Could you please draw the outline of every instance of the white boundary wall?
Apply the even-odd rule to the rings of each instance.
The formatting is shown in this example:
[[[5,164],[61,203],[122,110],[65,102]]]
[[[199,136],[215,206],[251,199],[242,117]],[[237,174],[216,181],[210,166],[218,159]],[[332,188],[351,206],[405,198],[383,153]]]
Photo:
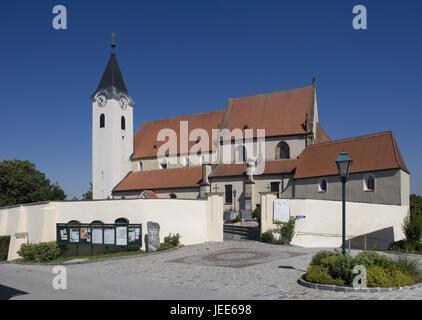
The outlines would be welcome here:
[[[76,220],[82,223],[90,223],[96,220],[100,220],[104,223],[114,223],[117,218],[127,218],[131,224],[142,224],[142,245],[145,250],[144,236],[147,232],[147,221],[160,223],[160,242],[170,233],[179,233],[181,237],[181,244],[188,245],[202,243],[208,241],[223,241],[223,211],[221,207],[222,196],[216,195],[210,195],[207,200],[152,199],[118,200],[53,202],[36,204],[10,208],[0,209],[0,235],[11,235],[8,260],[13,260],[20,257],[16,253],[19,249],[21,244],[27,242],[36,243],[56,240],[56,223],[67,223],[72,220]],[[16,233],[23,233],[28,232],[29,240],[16,237]]]
[[[342,201],[337,201],[298,199],[290,199],[290,216],[306,216],[306,218],[296,220],[295,235],[291,244],[306,247],[340,247],[342,242],[341,238],[342,234]],[[378,232],[382,233],[382,230],[388,230],[387,233],[393,236],[385,238],[392,241],[396,241],[404,238],[402,227],[403,221],[409,210],[409,206],[384,205],[352,202],[346,202],[346,239],[353,239],[361,236],[368,235],[368,240],[371,233]],[[261,231],[264,232],[279,227],[273,223],[273,203],[277,196],[270,193],[262,194],[262,209]]]

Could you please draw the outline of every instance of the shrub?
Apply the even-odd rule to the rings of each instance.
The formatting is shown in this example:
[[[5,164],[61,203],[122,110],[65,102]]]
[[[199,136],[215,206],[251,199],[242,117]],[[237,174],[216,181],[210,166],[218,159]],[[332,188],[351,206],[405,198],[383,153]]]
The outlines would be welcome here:
[[[422,242],[420,241],[416,242],[407,240],[401,240],[391,243],[388,248],[389,251],[399,252],[412,253],[422,253]]]
[[[421,240],[422,234],[422,215],[415,212],[415,210],[411,210],[409,214],[405,217],[404,222],[402,228],[403,232],[405,235],[407,240],[413,243],[415,243]]]
[[[336,259],[337,259],[337,255],[331,255],[327,257],[321,259],[320,264],[321,265],[328,268],[329,266],[333,265]]]
[[[181,237],[179,233],[172,235],[171,233],[166,237],[164,239],[164,243],[168,243],[174,246],[174,247],[179,245],[180,243],[180,239]]]
[[[162,244],[161,242],[159,249],[158,247],[157,251],[161,251],[173,248],[175,246],[172,243],[168,242],[163,242]]]
[[[33,262],[42,263],[51,261],[56,259],[60,257],[62,252],[59,246],[54,242],[46,242],[48,243],[30,244],[22,244],[20,249],[17,253],[23,258],[23,261],[29,262]]]
[[[239,217],[237,217],[233,219],[229,222],[234,223],[241,222],[241,218]]]
[[[293,238],[295,230],[295,226],[296,220],[294,217],[290,217],[289,221],[286,223],[280,223],[280,228],[281,240],[285,243],[290,243]]]
[[[388,250],[398,252],[412,252],[414,249],[414,245],[413,243],[408,241],[409,240],[398,240],[400,241],[393,242],[389,245]]]
[[[384,269],[378,266],[373,266],[367,270],[367,287],[395,287],[410,286],[415,284],[415,280],[411,276],[406,274],[397,268]]]
[[[399,256],[394,260],[395,264],[399,270],[406,274],[410,276],[417,282],[421,281],[422,279],[422,271],[419,263],[416,259],[412,259],[406,256]]]
[[[261,218],[261,211],[260,207],[256,207],[252,214],[253,219],[254,217],[260,224]]]
[[[328,268],[322,266],[314,265],[310,265],[307,270],[307,272],[305,276],[305,280],[314,283],[325,284],[342,286],[346,283],[341,279],[333,279],[328,272]]]
[[[391,267],[393,263],[393,261],[386,256],[382,255],[379,254],[372,250],[367,250],[360,252],[354,259],[354,265],[363,265],[367,268],[369,268],[375,266],[375,265],[387,269]]]
[[[10,240],[10,236],[0,236],[0,261],[8,260],[7,259],[8,253]]]
[[[335,253],[331,251],[323,250],[324,251],[320,251],[313,256],[310,265],[321,265],[321,260],[325,258],[330,256],[334,256],[335,254]]]
[[[261,240],[262,238],[262,242],[268,243],[272,243],[274,240],[274,236],[272,232],[267,231],[267,232],[262,233]]]
[[[395,287],[411,286],[415,284],[416,282],[414,278],[410,275],[405,273],[400,270],[396,269],[393,269],[392,272],[392,280]]]
[[[328,265],[329,274],[330,274],[332,278],[337,279],[342,279],[347,284],[351,284],[355,275],[353,274],[353,270],[354,264],[353,257],[347,254],[344,255],[339,252],[337,252],[334,259],[332,259],[332,263]]]
[[[370,287],[393,287],[394,285],[391,275],[389,275],[387,271],[382,268],[378,266],[374,266],[368,269],[367,270],[367,286]]]

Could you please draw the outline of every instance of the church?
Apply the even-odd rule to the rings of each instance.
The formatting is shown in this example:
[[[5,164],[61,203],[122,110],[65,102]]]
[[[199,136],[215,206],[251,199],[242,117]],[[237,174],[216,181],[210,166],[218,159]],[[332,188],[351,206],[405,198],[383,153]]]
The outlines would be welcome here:
[[[320,122],[316,80],[306,87],[229,99],[226,109],[146,122],[134,131],[133,118],[135,103],[128,91],[118,64],[113,43],[112,52],[99,85],[92,95],[92,165],[93,201],[53,201],[0,208],[0,235],[12,235],[7,260],[17,259],[21,244],[57,241],[57,224],[112,225],[122,222],[140,225],[142,235],[149,235],[148,222],[159,223],[161,235],[181,233],[184,245],[230,240],[259,239],[261,234],[268,231],[277,233],[278,224],[295,217],[295,232],[291,245],[306,247],[339,247],[344,234],[350,247],[362,249],[372,246],[384,251],[390,243],[404,238],[402,223],[409,211],[410,174],[393,133],[389,131],[332,141]],[[335,160],[345,151],[353,161],[347,182],[346,205],[342,207],[342,185]],[[260,219],[250,219],[259,207]],[[340,217],[347,206],[347,220]],[[244,236],[236,234],[239,224]],[[235,218],[240,218],[241,223],[229,223]],[[141,248],[146,249],[146,244],[142,241]]]
[[[229,99],[224,110],[214,111],[146,122],[134,131],[133,122],[134,100],[129,94],[116,58],[114,43],[111,55],[98,87],[92,96],[92,147],[93,199],[165,198],[190,199],[204,199],[209,192],[224,193],[224,212],[236,212],[249,216],[254,209],[260,206],[261,194],[267,192],[276,193],[277,198],[292,199],[341,200],[341,186],[336,165],[334,161],[341,152],[346,151],[353,161],[348,184],[348,201],[353,202],[401,206],[409,206],[409,171],[404,161],[393,133],[389,131],[332,141],[320,123],[316,82],[305,87],[244,97]],[[168,141],[171,134],[162,133],[171,132],[181,141],[185,136],[185,147],[182,142],[170,146]],[[210,139],[205,139],[197,132],[205,134]]]

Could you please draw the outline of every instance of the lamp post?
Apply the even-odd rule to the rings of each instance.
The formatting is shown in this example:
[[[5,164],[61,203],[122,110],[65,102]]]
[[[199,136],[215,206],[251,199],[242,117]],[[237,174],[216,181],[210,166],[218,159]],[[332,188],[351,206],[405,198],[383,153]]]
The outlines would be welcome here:
[[[234,200],[233,198],[234,204],[234,209],[235,215],[237,213],[236,210],[236,197],[237,191],[235,190],[233,190]]]
[[[338,157],[335,161],[337,165],[338,170],[341,182],[342,182],[342,253],[345,254],[346,252],[346,195],[346,182],[349,176],[351,165],[353,161],[344,150]]]

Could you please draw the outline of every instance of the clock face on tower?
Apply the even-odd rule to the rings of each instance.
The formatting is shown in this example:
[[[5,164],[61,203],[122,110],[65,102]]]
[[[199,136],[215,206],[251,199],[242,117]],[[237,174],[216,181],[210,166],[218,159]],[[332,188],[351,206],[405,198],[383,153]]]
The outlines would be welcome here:
[[[105,95],[101,94],[100,94],[98,95],[97,95],[95,99],[96,99],[97,105],[100,107],[104,107],[107,103],[107,99]]]
[[[120,107],[124,110],[126,110],[127,107],[129,103],[129,99],[125,96],[121,96],[119,100]]]

